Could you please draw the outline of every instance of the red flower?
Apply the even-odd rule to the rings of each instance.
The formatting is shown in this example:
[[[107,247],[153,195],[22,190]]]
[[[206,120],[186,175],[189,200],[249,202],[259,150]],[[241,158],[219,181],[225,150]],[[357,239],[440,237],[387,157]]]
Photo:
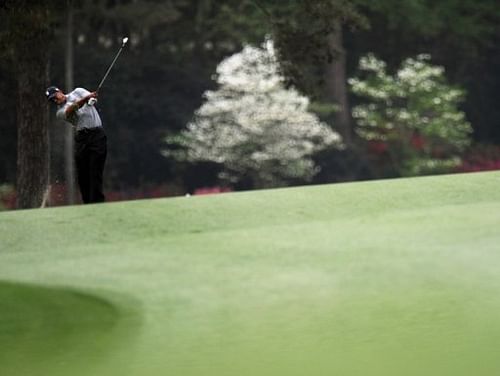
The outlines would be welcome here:
[[[369,141],[368,146],[369,153],[370,152],[374,154],[382,154],[386,152],[388,148],[388,146],[386,142],[377,140],[371,140],[373,141]]]
[[[424,139],[421,135],[417,134],[414,134],[411,139],[410,141],[412,146],[416,149],[418,150],[422,150],[425,144],[425,140]]]

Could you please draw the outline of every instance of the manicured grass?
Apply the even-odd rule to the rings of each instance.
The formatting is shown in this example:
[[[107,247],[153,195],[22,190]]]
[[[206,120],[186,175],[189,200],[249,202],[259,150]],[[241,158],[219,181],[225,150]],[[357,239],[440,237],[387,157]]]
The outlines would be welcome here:
[[[500,173],[494,172],[330,185],[206,196],[0,213],[0,371],[0,375],[69,375],[276,376],[389,376],[394,375],[487,376],[500,374],[500,292]]]

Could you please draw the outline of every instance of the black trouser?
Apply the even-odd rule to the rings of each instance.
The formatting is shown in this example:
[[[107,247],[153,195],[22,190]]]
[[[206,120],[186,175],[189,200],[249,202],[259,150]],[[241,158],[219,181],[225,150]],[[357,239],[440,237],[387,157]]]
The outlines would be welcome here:
[[[75,160],[77,173],[77,177],[82,199],[84,203],[91,203],[102,202],[106,199],[103,193],[103,173],[107,152],[107,139],[102,127],[87,129],[78,131],[75,136]]]

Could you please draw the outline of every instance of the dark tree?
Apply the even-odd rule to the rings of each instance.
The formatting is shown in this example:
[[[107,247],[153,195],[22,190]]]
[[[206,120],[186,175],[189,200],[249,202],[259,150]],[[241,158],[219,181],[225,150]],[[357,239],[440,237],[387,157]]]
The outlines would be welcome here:
[[[32,208],[40,206],[48,183],[49,167],[48,107],[44,91],[48,83],[48,72],[49,50],[51,31],[51,12],[48,0],[40,1],[6,1],[1,4],[0,17],[4,26],[0,36],[3,49],[10,61],[17,83],[16,113],[17,119],[17,208]]]
[[[284,73],[290,84],[317,100],[329,103],[337,109],[333,114],[333,124],[343,137],[346,143],[350,144],[353,132],[348,99],[346,69],[346,49],[344,48],[343,31],[344,27],[367,27],[367,21],[358,11],[356,6],[351,2],[343,0],[319,0],[314,2],[305,0],[281,2],[277,5],[269,1],[261,1],[256,0],[255,4],[267,14],[273,28],[273,36],[275,40]]]

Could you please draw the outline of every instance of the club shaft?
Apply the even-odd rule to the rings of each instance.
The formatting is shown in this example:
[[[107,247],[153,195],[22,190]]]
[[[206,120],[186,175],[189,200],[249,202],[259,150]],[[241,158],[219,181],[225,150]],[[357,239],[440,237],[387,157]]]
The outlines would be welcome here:
[[[113,67],[121,52],[124,46],[122,45],[114,59],[106,72],[103,78],[98,86],[97,90],[95,91],[99,91],[99,90],[103,84],[112,68]]]

